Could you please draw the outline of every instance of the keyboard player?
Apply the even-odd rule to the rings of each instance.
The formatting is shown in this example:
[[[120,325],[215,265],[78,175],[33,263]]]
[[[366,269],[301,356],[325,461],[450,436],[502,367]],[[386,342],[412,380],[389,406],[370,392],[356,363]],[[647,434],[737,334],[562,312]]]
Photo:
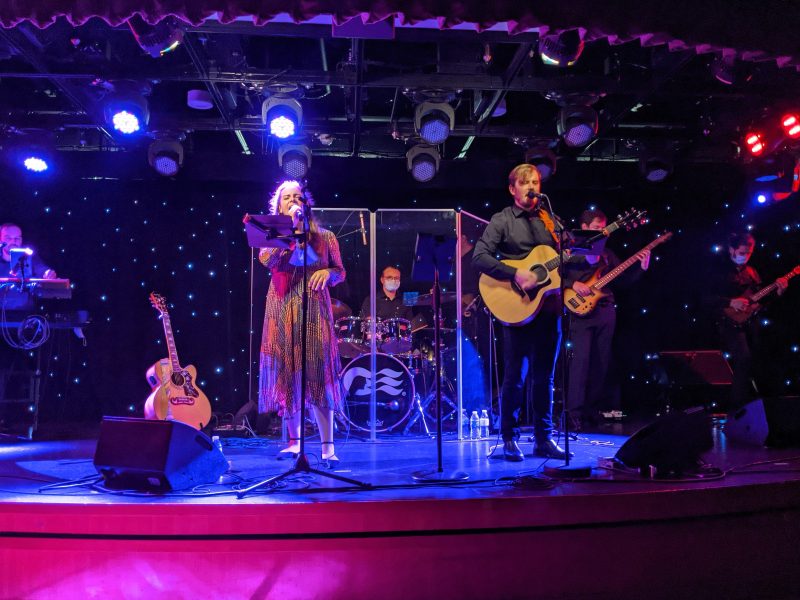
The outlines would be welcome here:
[[[7,277],[16,275],[16,273],[11,273],[11,255],[9,251],[16,248],[21,248],[23,243],[22,231],[20,227],[13,223],[5,223],[0,226],[0,246],[2,246],[2,251],[0,255],[0,277]],[[32,271],[27,275],[32,278],[53,279],[57,278],[56,272],[43,263],[37,254],[30,256],[29,263]]]

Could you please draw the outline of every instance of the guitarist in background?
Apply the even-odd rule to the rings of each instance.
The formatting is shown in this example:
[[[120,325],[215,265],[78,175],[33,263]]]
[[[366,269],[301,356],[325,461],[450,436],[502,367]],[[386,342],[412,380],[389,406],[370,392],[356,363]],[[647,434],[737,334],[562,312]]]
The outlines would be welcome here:
[[[504,377],[501,392],[501,431],[504,442],[504,459],[511,461],[522,461],[524,456],[517,442],[520,433],[518,419],[526,373],[530,367],[533,381],[534,437],[535,441],[534,456],[558,459],[565,459],[565,452],[552,439],[552,390],[555,364],[561,337],[561,295],[556,293],[544,297],[540,311],[533,320],[524,325],[516,327],[501,325],[503,336]],[[474,248],[472,264],[475,269],[497,279],[514,281],[523,291],[537,286],[537,277],[533,272],[505,265],[498,259],[521,259],[528,255],[535,246],[543,245],[558,248],[558,226],[536,196],[541,191],[541,177],[536,167],[530,164],[520,164],[511,171],[508,178],[508,188],[514,203],[494,215]]]
[[[752,381],[752,351],[755,335],[754,320],[738,325],[726,318],[723,311],[727,307],[740,312],[747,311],[750,306],[749,295],[758,290],[761,284],[761,278],[755,269],[748,264],[755,247],[755,238],[748,232],[730,234],[728,241],[728,258],[713,270],[705,302],[712,312],[715,319],[724,351],[730,354],[730,363],[733,373],[730,410],[735,410],[747,403],[753,390]],[[788,286],[788,279],[783,277],[776,280],[778,295],[782,295]]]
[[[586,426],[597,425],[611,354],[612,343],[616,321],[616,313],[613,292],[608,290],[598,303],[595,309],[585,316],[573,316],[569,323],[570,354],[568,372],[567,405],[572,413],[574,427],[579,430]],[[619,265],[620,261],[614,252],[606,247],[598,256],[572,256],[565,262],[563,275],[565,288],[571,287],[579,294],[587,297],[592,292],[585,282],[601,268],[600,274],[604,275]],[[602,231],[607,225],[607,217],[601,210],[586,210],[580,215],[580,229]],[[641,269],[626,272],[628,279],[622,284],[630,283],[649,267],[650,251],[643,251],[639,256]]]

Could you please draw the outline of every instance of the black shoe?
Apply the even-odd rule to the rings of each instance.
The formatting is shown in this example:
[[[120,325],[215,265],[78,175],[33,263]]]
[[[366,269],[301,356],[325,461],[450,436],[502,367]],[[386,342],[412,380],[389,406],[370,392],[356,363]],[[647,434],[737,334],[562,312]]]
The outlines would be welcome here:
[[[536,442],[533,453],[534,457],[538,457],[562,460],[566,459],[566,452],[561,448],[552,439],[548,439],[541,442]],[[570,452],[570,457],[574,457],[574,453]]]
[[[524,460],[524,455],[516,441],[513,440],[504,442],[503,453],[504,451],[504,459],[508,461],[516,462],[520,462]]]

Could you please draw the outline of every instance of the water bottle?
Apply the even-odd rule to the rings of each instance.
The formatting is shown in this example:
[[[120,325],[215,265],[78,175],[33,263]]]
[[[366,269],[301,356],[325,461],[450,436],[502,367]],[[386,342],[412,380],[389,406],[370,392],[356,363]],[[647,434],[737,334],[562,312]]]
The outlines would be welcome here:
[[[224,454],[221,440],[219,436],[215,435],[213,436],[212,437],[212,443],[216,449],[218,449],[221,455],[224,457]],[[229,470],[231,465],[230,461],[227,461],[228,467]]]
[[[490,420],[486,409],[481,411],[480,422],[480,438],[488,439],[490,435]]]
[[[468,430],[469,424],[469,417],[467,416],[466,409],[462,409],[461,414],[459,426],[460,428],[461,439],[468,439],[469,434]]]
[[[480,439],[480,419],[478,415],[477,410],[474,410],[471,415],[469,423],[470,423],[470,439],[475,440]]]

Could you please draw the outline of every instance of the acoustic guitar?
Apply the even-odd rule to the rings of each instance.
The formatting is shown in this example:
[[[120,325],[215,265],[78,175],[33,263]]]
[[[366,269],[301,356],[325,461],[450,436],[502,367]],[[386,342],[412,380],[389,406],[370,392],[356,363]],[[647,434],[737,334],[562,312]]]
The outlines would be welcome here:
[[[672,236],[672,232],[666,232],[606,274],[601,276],[602,266],[585,283],[590,289],[590,293],[584,297],[572,288],[565,288],[564,293],[564,302],[567,309],[576,315],[585,316],[594,310],[601,299],[608,294],[602,289],[609,284],[639,260],[640,256],[643,252],[651,250],[660,244],[669,240]]]
[[[532,249],[528,256],[520,260],[504,259],[501,262],[515,269],[526,269],[536,274],[538,281],[534,287],[528,290],[522,290],[514,280],[504,280],[496,279],[486,274],[481,275],[479,281],[479,291],[484,302],[494,316],[504,324],[512,326],[521,326],[531,321],[540,310],[543,299],[548,295],[559,292],[561,280],[558,270],[560,259],[559,253],[551,246],[541,245]],[[607,236],[621,227],[630,228],[635,227],[646,222],[646,212],[632,208],[615,221],[599,232]]]
[[[745,310],[738,311],[727,305],[723,310],[724,315],[728,320],[737,325],[742,325],[748,322],[763,306],[757,302],[778,289],[776,281],[749,296],[750,303]],[[783,276],[789,280],[800,274],[800,264]]]
[[[146,419],[169,420],[176,420],[200,430],[209,423],[211,416],[211,408],[208,398],[195,384],[197,372],[193,365],[182,367],[178,359],[170,318],[165,298],[155,293],[150,293],[150,301],[153,307],[159,311],[164,329],[169,356],[158,361],[147,370],[146,377],[153,390],[145,402],[144,413]]]

